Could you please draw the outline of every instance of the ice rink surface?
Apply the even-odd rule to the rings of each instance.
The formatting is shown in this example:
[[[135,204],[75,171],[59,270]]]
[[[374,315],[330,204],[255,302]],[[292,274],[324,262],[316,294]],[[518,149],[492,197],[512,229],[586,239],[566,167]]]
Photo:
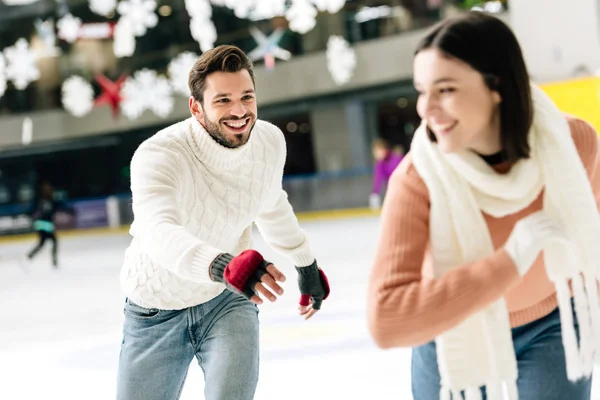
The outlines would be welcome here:
[[[34,241],[0,243],[0,399],[114,400],[118,357],[120,348],[124,298],[119,285],[119,272],[124,251],[130,239],[126,233],[115,233],[66,237],[60,242],[60,270],[51,269],[48,245],[25,270],[13,261],[34,245]],[[269,248],[255,231],[254,246],[287,275],[288,279],[283,285],[286,293],[274,303],[266,303],[260,307],[261,337],[261,370],[256,400],[287,399],[395,399],[410,400],[410,349],[380,350],[372,342],[367,331],[365,313],[367,281],[377,239],[379,220],[375,217],[357,218],[303,222],[320,265],[326,270],[332,286],[332,295],[313,319],[305,321],[297,315],[298,290],[295,283],[296,273],[289,261]],[[203,400],[204,377],[195,360],[191,365],[181,400]],[[600,400],[600,389],[595,385],[593,398]]]

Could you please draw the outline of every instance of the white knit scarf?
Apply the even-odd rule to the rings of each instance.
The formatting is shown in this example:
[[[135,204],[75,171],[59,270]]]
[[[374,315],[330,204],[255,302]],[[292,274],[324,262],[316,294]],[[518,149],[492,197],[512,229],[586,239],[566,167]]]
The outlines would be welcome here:
[[[534,119],[528,138],[531,148],[531,158],[517,162],[506,175],[497,173],[479,156],[469,151],[451,154],[442,153],[436,144],[428,140],[425,123],[421,124],[414,137],[411,150],[415,167],[427,186],[431,201],[429,230],[435,276],[439,277],[451,269],[491,255],[495,250],[481,211],[498,218],[515,213],[531,204],[544,188],[543,210],[564,225],[568,240],[544,248],[544,261],[548,277],[555,284],[559,306],[568,377],[572,381],[591,375],[596,345],[600,344],[600,312],[596,282],[599,275],[600,251],[600,218],[590,183],[573,141],[568,123],[564,116],[542,90],[533,85]],[[440,399],[461,399],[459,392],[465,390],[466,400],[481,400],[479,387],[486,386],[488,400],[519,399],[516,383],[518,373],[507,308],[503,298],[436,338],[438,362],[441,379]],[[580,328],[580,343],[577,342],[572,311],[569,281],[572,285],[576,313]]]

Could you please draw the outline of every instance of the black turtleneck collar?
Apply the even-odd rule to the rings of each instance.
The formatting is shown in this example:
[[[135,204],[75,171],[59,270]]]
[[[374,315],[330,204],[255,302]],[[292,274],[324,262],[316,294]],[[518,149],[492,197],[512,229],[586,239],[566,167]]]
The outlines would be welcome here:
[[[480,156],[488,165],[492,166],[504,163],[508,160],[508,156],[504,150],[501,151],[490,155],[480,155]]]

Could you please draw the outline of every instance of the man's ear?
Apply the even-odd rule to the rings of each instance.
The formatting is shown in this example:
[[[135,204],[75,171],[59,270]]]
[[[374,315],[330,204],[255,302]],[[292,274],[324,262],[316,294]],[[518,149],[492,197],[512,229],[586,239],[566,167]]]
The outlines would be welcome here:
[[[203,111],[199,101],[198,101],[192,96],[190,96],[189,101],[189,108],[192,115],[199,121],[203,119]]]

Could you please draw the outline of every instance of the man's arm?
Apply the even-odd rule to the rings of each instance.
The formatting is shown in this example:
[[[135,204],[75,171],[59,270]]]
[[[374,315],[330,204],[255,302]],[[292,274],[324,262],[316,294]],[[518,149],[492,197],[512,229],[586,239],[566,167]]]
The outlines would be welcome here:
[[[275,250],[287,256],[293,262],[298,273],[298,285],[300,290],[299,313],[306,319],[311,318],[321,307],[322,302],[329,296],[330,290],[326,275],[318,266],[310,247],[306,235],[300,227],[298,221],[288,200],[287,194],[283,189],[282,184],[283,170],[286,157],[286,148],[283,133],[277,129],[277,143],[276,150],[279,157],[277,162],[269,197],[263,206],[256,220],[258,228],[266,242]]]
[[[283,133],[279,130],[276,145],[276,150],[279,157],[276,163],[274,176],[269,191],[270,195],[267,200],[262,206],[259,214],[256,219],[256,224],[261,234],[270,247],[288,257],[297,267],[309,266],[314,262],[315,258],[310,248],[307,237],[300,227],[287,195],[282,186],[283,170],[286,158],[286,147]]]
[[[142,145],[134,155],[131,164],[131,184],[134,218],[134,236],[140,240],[144,250],[153,261],[181,277],[196,282],[212,282],[209,273],[209,267],[221,251],[194,236],[184,228],[184,212],[178,207],[177,192],[183,183],[175,155],[171,150],[147,143]]]

